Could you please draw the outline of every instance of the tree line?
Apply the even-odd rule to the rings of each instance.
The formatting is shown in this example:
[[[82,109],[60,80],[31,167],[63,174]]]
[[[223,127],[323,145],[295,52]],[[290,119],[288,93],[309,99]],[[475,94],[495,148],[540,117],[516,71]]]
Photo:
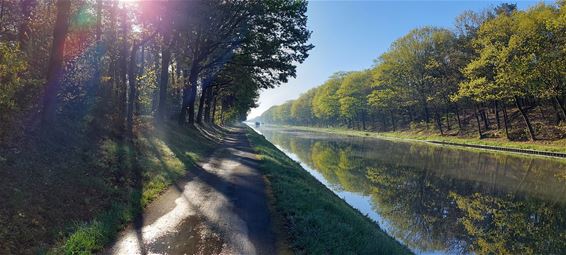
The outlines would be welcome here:
[[[244,119],[250,108],[255,106],[259,90],[276,86],[296,75],[296,65],[304,61],[313,46],[307,42],[311,33],[306,27],[307,2],[290,0],[246,1],[235,0],[151,1],[58,0],[54,1],[20,0],[0,0],[0,139],[31,127],[46,129],[69,122],[107,128],[118,134],[131,134],[137,120],[142,116],[153,116],[157,124],[172,118],[182,125],[191,125],[195,123],[220,123]]]
[[[514,4],[505,4],[478,12],[466,11],[456,18],[454,28],[424,27],[415,29],[393,42],[389,49],[375,60],[374,66],[366,70],[336,73],[323,84],[302,94],[299,98],[271,108],[259,117],[259,121],[281,124],[345,127],[363,130],[369,129],[385,131],[403,128],[434,128],[441,134],[477,134],[480,138],[488,136],[504,136],[510,139],[556,139],[564,136],[562,125],[566,120],[566,5],[563,0],[552,4],[541,3],[526,10],[518,10]]]

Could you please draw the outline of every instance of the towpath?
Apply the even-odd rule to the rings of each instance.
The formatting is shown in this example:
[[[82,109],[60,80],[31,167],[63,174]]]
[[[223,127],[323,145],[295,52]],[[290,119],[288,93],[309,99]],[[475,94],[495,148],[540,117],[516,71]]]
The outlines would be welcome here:
[[[272,228],[272,222],[263,177],[257,169],[256,155],[251,148],[243,127],[235,127],[228,130],[228,133],[219,147],[205,162],[190,170],[187,178],[175,184],[145,209],[144,213],[124,230],[113,245],[104,250],[103,254],[276,254],[276,237]]]

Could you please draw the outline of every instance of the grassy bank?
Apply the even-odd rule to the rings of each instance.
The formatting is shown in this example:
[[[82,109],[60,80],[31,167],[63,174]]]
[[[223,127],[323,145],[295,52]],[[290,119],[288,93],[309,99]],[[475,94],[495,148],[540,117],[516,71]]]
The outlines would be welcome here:
[[[301,254],[406,254],[411,253],[408,249],[386,234],[372,221],[350,206],[313,177],[299,165],[254,131],[249,129],[248,138],[259,155],[261,163],[261,170],[266,177],[274,197],[274,207],[282,216],[289,238],[289,242],[295,252]]]
[[[217,143],[202,130],[182,128],[173,124],[160,128],[156,128],[149,124],[139,123],[136,128],[136,138],[129,142],[115,137],[97,134],[82,134],[56,131],[45,137],[39,137],[20,148],[5,151],[0,162],[0,205],[0,254],[43,254],[88,254],[101,250],[107,243],[111,242],[119,230],[139,214],[143,208],[174,182],[183,176],[198,161],[214,149]]]
[[[494,146],[521,149],[566,153],[566,139],[563,139],[551,141],[512,141],[502,138],[487,138],[481,139],[468,137],[450,136],[442,136],[436,133],[424,130],[418,131],[377,132],[365,131],[337,128],[323,128],[315,127],[293,126],[287,126],[292,128],[309,131],[316,131],[337,134],[368,137],[387,138],[394,138],[414,140],[425,141],[435,141],[456,143],[463,144],[468,144]]]

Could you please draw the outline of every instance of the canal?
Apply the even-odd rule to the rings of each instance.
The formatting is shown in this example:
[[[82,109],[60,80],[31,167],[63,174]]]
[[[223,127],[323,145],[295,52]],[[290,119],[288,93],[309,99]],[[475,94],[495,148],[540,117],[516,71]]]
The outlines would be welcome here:
[[[271,142],[292,158],[300,162],[305,169],[344,200],[378,223],[381,228],[418,254],[566,254],[566,160],[435,145],[427,143],[390,140],[365,137],[354,137],[288,128],[262,126],[257,129]]]

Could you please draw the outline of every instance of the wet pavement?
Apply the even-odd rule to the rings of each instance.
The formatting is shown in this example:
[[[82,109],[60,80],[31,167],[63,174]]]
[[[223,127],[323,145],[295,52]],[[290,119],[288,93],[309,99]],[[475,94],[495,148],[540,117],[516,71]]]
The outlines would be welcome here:
[[[105,250],[102,254],[276,254],[276,240],[272,227],[271,217],[268,206],[263,178],[256,167],[258,163],[245,135],[245,129],[235,128],[225,137],[221,146],[200,166],[190,170],[190,174],[182,181],[175,184],[145,209],[144,214],[127,227],[119,236],[115,244]]]

